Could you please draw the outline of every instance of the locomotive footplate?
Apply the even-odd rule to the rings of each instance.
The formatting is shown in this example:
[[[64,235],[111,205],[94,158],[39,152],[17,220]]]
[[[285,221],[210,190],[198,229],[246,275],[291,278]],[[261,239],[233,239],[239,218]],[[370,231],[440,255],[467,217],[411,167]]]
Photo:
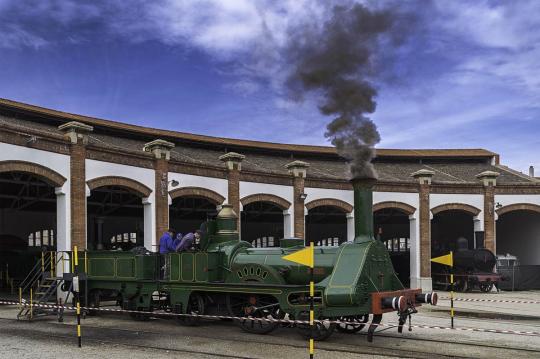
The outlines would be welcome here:
[[[398,332],[401,333],[406,322],[409,318],[409,331],[411,331],[411,315],[417,312],[416,308],[423,303],[428,303],[434,305],[437,303],[437,294],[433,292],[429,293],[422,293],[420,289],[403,289],[403,290],[380,292],[371,293],[372,305],[373,321],[368,330],[368,334],[367,338],[370,343],[373,339],[373,335],[382,318],[382,313],[397,311],[399,319],[398,326]]]
[[[394,311],[403,312],[409,307],[416,307],[421,305],[421,302],[416,300],[417,296],[422,295],[421,289],[404,289],[402,290],[371,293],[372,305],[372,314],[381,314]]]

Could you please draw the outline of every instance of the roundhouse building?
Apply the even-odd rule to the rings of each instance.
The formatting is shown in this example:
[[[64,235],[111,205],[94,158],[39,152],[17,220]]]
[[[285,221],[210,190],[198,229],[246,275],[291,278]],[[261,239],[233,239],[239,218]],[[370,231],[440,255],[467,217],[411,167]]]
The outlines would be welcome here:
[[[91,249],[129,248],[139,244],[156,251],[160,235],[169,227],[183,233],[198,228],[202,221],[215,215],[220,205],[229,201],[239,215],[241,237],[255,246],[279,246],[278,238],[295,236],[324,245],[335,245],[354,238],[354,228],[352,187],[346,177],[346,164],[331,147],[281,144],[213,137],[147,128],[62,112],[7,100],[0,98],[0,251],[6,253],[13,249],[35,250],[44,246],[59,250],[68,250],[74,246]],[[431,269],[430,258],[456,248],[458,238],[466,238],[469,248],[486,247],[498,253],[510,253],[518,256],[522,264],[540,264],[540,181],[501,165],[498,154],[482,149],[418,150],[378,149],[374,163],[379,176],[374,195],[374,221],[377,238],[385,242],[394,259],[399,276],[413,287],[431,288]]]

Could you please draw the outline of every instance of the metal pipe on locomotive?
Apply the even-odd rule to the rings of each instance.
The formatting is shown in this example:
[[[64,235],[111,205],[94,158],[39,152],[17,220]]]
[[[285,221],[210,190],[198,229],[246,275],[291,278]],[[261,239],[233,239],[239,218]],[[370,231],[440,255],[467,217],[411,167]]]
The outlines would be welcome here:
[[[88,298],[87,307],[98,307],[101,301],[114,299],[124,309],[158,313],[162,311],[186,314],[212,314],[246,318],[259,318],[271,320],[240,319],[235,322],[245,331],[262,334],[269,333],[281,324],[273,319],[309,320],[309,270],[305,267],[285,260],[281,257],[305,247],[304,240],[293,238],[281,239],[279,248],[253,248],[251,244],[240,240],[237,228],[237,215],[230,205],[224,204],[215,219],[202,225],[203,235],[195,251],[165,254],[166,276],[160,275],[160,254],[136,254],[128,252],[100,251],[88,253],[87,293],[83,297]],[[340,332],[353,333],[362,329],[372,315],[372,321],[368,330],[368,341],[372,340],[374,332],[384,313],[396,313],[401,333],[404,324],[422,303],[437,304],[437,293],[421,293],[421,289],[406,289],[397,277],[384,244],[375,240],[373,232],[372,191],[375,180],[370,178],[353,179],[354,195],[355,241],[342,243],[339,247],[315,247],[315,310],[316,328],[313,335],[316,340],[324,340],[337,328]],[[178,320],[187,325],[196,325],[200,318],[193,316],[181,316]],[[297,323],[296,327],[300,334],[306,337],[310,336],[310,325]],[[135,317],[144,318],[144,314],[134,313]],[[343,323],[336,326],[335,320]]]

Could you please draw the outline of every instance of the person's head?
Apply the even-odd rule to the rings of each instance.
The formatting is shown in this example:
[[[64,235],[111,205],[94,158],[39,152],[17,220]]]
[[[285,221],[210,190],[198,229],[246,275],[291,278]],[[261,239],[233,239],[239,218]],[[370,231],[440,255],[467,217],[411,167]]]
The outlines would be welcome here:
[[[201,236],[201,231],[199,230],[197,230],[194,232],[195,238],[199,239]]]
[[[170,236],[172,237],[174,235],[174,231],[173,230],[169,228],[167,231]]]

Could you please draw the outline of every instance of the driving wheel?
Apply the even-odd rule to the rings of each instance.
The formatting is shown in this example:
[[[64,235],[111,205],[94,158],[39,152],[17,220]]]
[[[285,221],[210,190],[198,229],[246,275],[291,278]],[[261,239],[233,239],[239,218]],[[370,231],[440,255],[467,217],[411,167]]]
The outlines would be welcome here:
[[[244,318],[246,319],[234,319],[235,323],[247,332],[258,334],[267,334],[274,330],[279,326],[279,322],[274,322],[273,320],[284,318],[279,307],[279,303],[275,297],[269,295],[251,294],[243,294],[229,293],[226,298],[226,302],[229,315],[236,317]]]

